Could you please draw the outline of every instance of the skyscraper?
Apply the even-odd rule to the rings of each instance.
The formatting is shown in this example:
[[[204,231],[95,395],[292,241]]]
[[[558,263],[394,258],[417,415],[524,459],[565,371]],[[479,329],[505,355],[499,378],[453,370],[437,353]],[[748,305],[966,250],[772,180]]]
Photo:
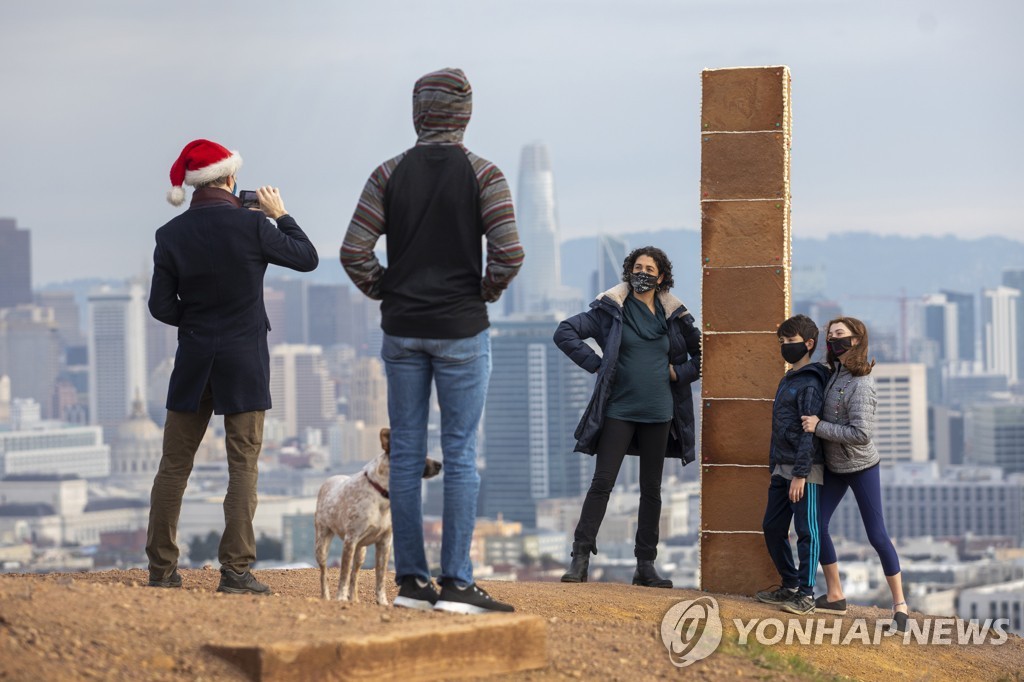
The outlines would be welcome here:
[[[1018,380],[1024,379],[1024,331],[1024,268],[1005,269],[1002,274],[1002,285],[1016,290],[1021,293],[1016,300],[1016,325],[1015,329],[1016,339],[1016,352],[1018,371]]]
[[[360,420],[375,433],[389,424],[387,406],[387,383],[382,362],[378,358],[366,357],[358,357],[353,360],[352,374],[348,394],[348,418],[353,421]]]
[[[956,360],[960,358],[959,344],[961,337],[958,316],[958,306],[942,293],[925,297],[923,308],[925,337],[937,343],[938,357],[941,361],[947,362]]]
[[[267,412],[267,418],[277,420],[283,424],[285,436],[304,438],[308,429],[325,429],[336,414],[334,388],[327,371],[321,347],[295,344],[281,344],[272,348],[270,360],[270,384],[273,409]]]
[[[959,360],[972,361],[976,360],[976,331],[975,296],[971,294],[944,290],[939,291],[948,302],[956,306],[957,325],[957,347]]]
[[[1000,286],[992,289],[984,289],[982,293],[982,316],[984,352],[984,362],[986,371],[1005,375],[1011,385],[1016,384],[1020,377],[1019,373],[1018,338],[1019,328],[1017,316],[1021,291],[1007,286]]]
[[[79,307],[73,291],[49,290],[38,292],[35,296],[35,301],[38,306],[53,309],[54,320],[57,327],[62,345],[66,347],[84,344],[81,328]]]
[[[545,297],[552,288],[561,286],[559,236],[553,174],[549,150],[545,144],[538,142],[522,147],[515,207],[519,236],[527,257],[519,274],[510,286],[507,313],[545,312]]]
[[[990,402],[974,404],[968,407],[965,413],[965,426],[967,445],[967,457],[972,464],[993,465],[1002,467],[1007,474],[1024,472],[1024,403],[1004,403]]]
[[[0,309],[0,376],[7,375],[10,379],[10,386],[13,398],[32,399],[42,407],[42,415],[47,418],[60,417],[53,410],[53,397],[60,366],[61,344],[52,309],[29,305],[20,305],[13,308]]]
[[[589,400],[594,379],[570,361],[550,340],[558,321],[553,315],[527,321],[497,321],[492,327],[492,371],[484,420],[484,452],[486,467],[481,490],[483,515],[494,517],[500,512],[506,520],[519,521],[531,527],[536,525],[536,501],[543,498],[579,496],[587,490],[593,470],[593,458],[573,451],[575,443],[573,432]]]
[[[875,430],[872,438],[882,461],[888,463],[907,461],[923,462],[928,460],[928,427],[926,369],[925,365],[916,363],[877,363],[871,373],[876,385],[877,405]]]
[[[339,284],[317,284],[308,286],[308,342],[327,348],[340,343],[353,345],[353,318],[350,290],[347,286]]]
[[[622,274],[623,264],[629,252],[627,242],[623,239],[609,235],[602,234],[598,236],[597,245],[597,265],[590,293],[592,299],[622,281]]]
[[[90,423],[104,426],[104,436],[109,439],[115,436],[117,426],[131,416],[134,399],[147,396],[146,347],[146,294],[140,283],[132,282],[123,289],[115,290],[107,286],[91,292],[88,297],[88,347]]]
[[[0,308],[32,303],[33,299],[31,285],[31,243],[29,230],[17,228],[15,219],[0,218]]]
[[[306,280],[292,277],[280,277],[266,280],[267,286],[284,294],[284,318],[281,324],[283,335],[281,343],[301,344],[310,343],[308,335],[308,304],[307,300],[308,290],[308,284]],[[277,325],[272,318],[271,322],[277,331]]]
[[[267,336],[267,343],[269,347],[288,342],[287,337],[287,321],[288,312],[285,292],[265,286],[263,295],[265,308],[270,329]]]
[[[914,359],[927,365],[928,385],[928,402],[933,403],[940,403],[944,401],[944,379],[949,373],[951,367],[959,363],[962,356],[960,344],[963,339],[960,317],[960,307],[945,294],[928,295],[923,299],[921,309],[923,324],[924,345],[917,348]],[[973,336],[971,336],[972,350],[973,355]]]

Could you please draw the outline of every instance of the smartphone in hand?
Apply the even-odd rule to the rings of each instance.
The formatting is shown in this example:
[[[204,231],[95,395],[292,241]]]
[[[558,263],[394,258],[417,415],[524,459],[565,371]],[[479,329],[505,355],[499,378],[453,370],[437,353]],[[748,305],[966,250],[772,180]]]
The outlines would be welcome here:
[[[239,195],[243,208],[253,208],[260,209],[260,204],[259,199],[256,191],[252,190],[241,190]]]

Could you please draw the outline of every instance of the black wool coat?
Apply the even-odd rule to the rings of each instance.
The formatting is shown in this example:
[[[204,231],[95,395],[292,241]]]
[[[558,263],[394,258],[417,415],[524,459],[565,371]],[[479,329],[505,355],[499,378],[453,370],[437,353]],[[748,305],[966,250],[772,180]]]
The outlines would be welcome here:
[[[267,336],[270,326],[263,299],[264,275],[269,263],[304,272],[316,269],[319,257],[310,240],[290,215],[280,216],[276,227],[263,213],[241,208],[238,199],[225,190],[208,188],[196,190],[189,209],[157,230],[149,308],[155,319],[178,328],[178,345],[166,403],[167,410],[197,413],[202,392],[210,384],[215,414],[228,414],[271,409]]]
[[[595,455],[604,420],[606,406],[612,390],[622,333],[622,307],[631,291],[628,284],[622,283],[601,294],[590,306],[590,310],[560,322],[554,334],[554,343],[575,363],[589,372],[597,374],[594,392],[574,434],[577,441],[575,451]],[[676,372],[677,380],[670,383],[673,399],[673,415],[666,456],[681,459],[684,465],[695,460],[695,423],[691,384],[700,377],[701,361],[701,336],[693,317],[678,298],[666,292],[659,292],[658,298],[666,312],[670,345],[668,360]],[[584,341],[589,338],[594,339],[603,352],[600,356]],[[636,438],[626,453],[637,454]]]

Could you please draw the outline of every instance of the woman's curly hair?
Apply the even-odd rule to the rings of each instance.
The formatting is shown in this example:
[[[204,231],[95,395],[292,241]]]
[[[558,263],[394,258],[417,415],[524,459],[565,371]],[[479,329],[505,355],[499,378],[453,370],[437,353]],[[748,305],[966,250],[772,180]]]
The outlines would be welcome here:
[[[649,256],[655,261],[659,275],[664,275],[662,282],[657,286],[657,291],[668,291],[674,284],[672,273],[672,264],[665,252],[658,248],[651,246],[647,246],[634,249],[623,261],[623,282],[630,282],[633,268],[637,259],[641,256]]]

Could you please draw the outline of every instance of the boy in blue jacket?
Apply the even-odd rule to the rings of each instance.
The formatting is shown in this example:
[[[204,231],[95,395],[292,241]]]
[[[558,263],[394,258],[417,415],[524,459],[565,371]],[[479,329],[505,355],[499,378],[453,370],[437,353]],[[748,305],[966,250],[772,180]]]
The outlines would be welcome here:
[[[777,331],[783,359],[792,366],[780,382],[773,405],[772,439],[769,458],[771,477],[763,525],[764,536],[767,548],[781,578],[781,586],[759,592],[755,595],[761,602],[780,605],[783,610],[799,615],[812,614],[815,609],[813,591],[819,555],[818,532],[818,497],[823,480],[824,462],[821,445],[817,438],[802,429],[801,415],[820,415],[823,404],[823,388],[830,371],[824,364],[811,362],[819,334],[816,324],[808,316],[796,315],[782,323]],[[790,522],[796,526],[799,569],[794,564],[789,539]]]

